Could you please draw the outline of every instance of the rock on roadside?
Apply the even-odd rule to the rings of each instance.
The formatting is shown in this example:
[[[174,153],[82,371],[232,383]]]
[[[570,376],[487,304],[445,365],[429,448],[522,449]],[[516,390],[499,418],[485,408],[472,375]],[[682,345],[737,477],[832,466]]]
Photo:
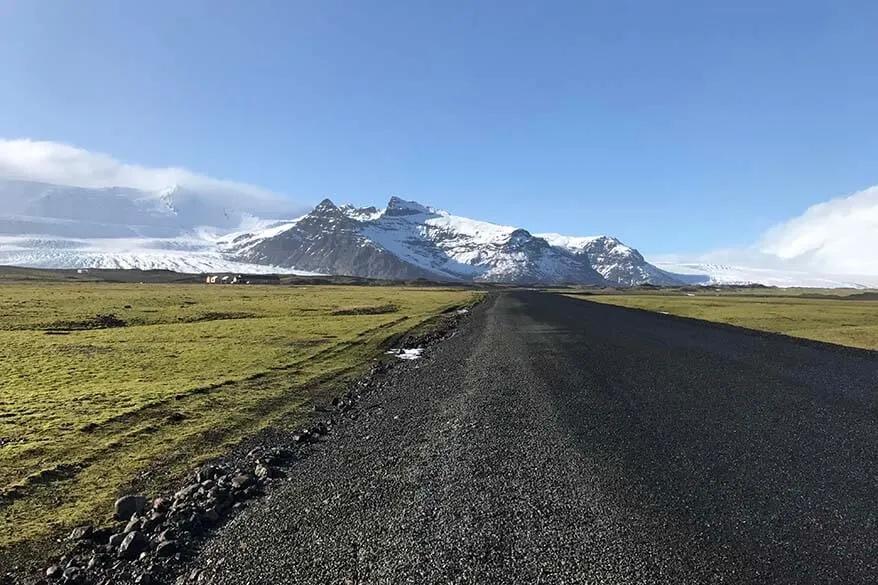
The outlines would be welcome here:
[[[147,501],[145,496],[139,495],[125,495],[115,501],[114,508],[116,518],[120,520],[128,520],[133,514],[140,513],[146,506]]]

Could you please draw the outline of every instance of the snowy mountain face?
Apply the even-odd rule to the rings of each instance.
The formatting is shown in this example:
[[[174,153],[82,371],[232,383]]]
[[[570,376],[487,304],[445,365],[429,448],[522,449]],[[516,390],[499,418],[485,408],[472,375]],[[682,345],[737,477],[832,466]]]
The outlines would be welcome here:
[[[166,269],[189,273],[210,272],[332,274],[387,278],[550,284],[670,285],[687,284],[762,284],[780,286],[835,287],[878,286],[870,247],[859,245],[864,236],[874,235],[876,188],[842,200],[822,204],[773,231],[759,249],[716,251],[695,258],[665,257],[650,263],[636,250],[609,236],[573,237],[554,233],[532,234],[524,229],[465,218],[394,197],[385,208],[337,206],[327,199],[301,218],[301,208],[287,199],[246,186],[221,182],[194,182],[152,191],[121,187],[91,188],[0,178],[0,265],[64,268]]]
[[[536,235],[544,239],[552,245],[569,251],[577,255],[586,256],[597,272],[610,282],[630,286],[647,283],[657,285],[678,285],[683,283],[679,276],[659,269],[646,261],[638,251],[625,245],[617,239],[609,236],[579,237],[570,237],[552,233]]]
[[[120,268],[167,269],[185,272],[282,272],[349,275],[387,279],[423,278],[448,281],[503,282],[527,284],[679,284],[670,275],[645,262],[637,251],[610,237],[574,238],[554,234],[534,235],[523,229],[464,218],[393,196],[385,208],[340,206],[326,199],[306,215],[292,220],[297,214],[280,200],[245,197],[240,193],[176,186],[156,191],[121,188],[85,188],[0,179],[0,264],[55,268]]]
[[[289,267],[321,273],[364,276],[383,275],[387,278],[406,278],[429,277],[429,273],[406,263],[392,253],[374,245],[358,231],[360,221],[352,216],[362,211],[347,209],[347,213],[328,200],[324,200],[309,214],[283,227],[274,228],[274,232],[267,236],[259,232],[241,235],[223,244],[227,253],[243,262]]]
[[[645,262],[638,252],[611,238],[572,238],[535,236],[523,229],[460,217],[413,202],[392,197],[384,210],[338,206],[326,199],[307,216],[268,237],[250,234],[229,245],[226,250],[248,263],[264,263],[320,272],[378,278],[427,278],[454,281],[508,282],[517,283],[637,284],[661,279],[661,283],[680,282]]]

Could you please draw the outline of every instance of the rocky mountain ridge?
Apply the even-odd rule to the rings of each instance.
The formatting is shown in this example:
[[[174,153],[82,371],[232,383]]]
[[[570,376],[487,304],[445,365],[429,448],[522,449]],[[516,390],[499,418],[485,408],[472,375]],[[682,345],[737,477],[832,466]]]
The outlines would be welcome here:
[[[167,269],[185,272],[280,272],[334,274],[386,279],[422,278],[453,282],[503,282],[523,284],[677,284],[681,281],[646,262],[637,251],[610,237],[575,238],[551,234],[533,234],[525,229],[466,218],[393,196],[383,208],[339,206],[327,199],[299,218],[301,207],[283,198],[250,194],[227,189],[175,185],[154,191],[125,188],[94,188],[0,179],[0,264],[46,268],[116,268]]]
[[[329,199],[324,200],[305,216],[282,226],[273,226],[271,234],[249,233],[240,235],[224,243],[226,253],[243,262],[294,268],[307,271],[377,278],[424,278],[453,281],[504,282],[526,284],[680,284],[678,279],[646,262],[637,251],[610,237],[570,238],[555,234],[535,235],[524,229],[464,218],[414,202],[392,197],[383,211],[374,207],[358,208],[348,205],[338,206]]]

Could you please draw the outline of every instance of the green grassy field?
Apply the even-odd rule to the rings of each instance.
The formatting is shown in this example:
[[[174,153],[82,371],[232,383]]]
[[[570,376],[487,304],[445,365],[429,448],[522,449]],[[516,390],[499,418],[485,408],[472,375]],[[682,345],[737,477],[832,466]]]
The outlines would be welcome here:
[[[810,298],[816,293],[796,290],[785,296],[778,290],[769,295],[757,296],[751,290],[742,294],[724,293],[719,295],[708,292],[693,293],[655,294],[617,294],[569,295],[580,299],[660,312],[717,322],[837,344],[873,350],[878,350],[878,300],[846,300],[846,296],[854,297],[849,290],[836,297],[830,291],[821,291],[825,298]]]
[[[387,340],[420,324],[450,307],[473,302],[477,293],[449,289],[324,286],[245,286],[78,283],[0,284],[0,553],[36,547],[81,521],[108,519],[112,501],[123,490],[158,490],[201,461],[222,453],[241,439],[268,426],[297,426],[317,402],[330,400],[333,384],[362,371],[382,350]],[[101,329],[106,324],[123,325],[110,319],[96,320],[98,314],[111,315],[125,325]]]

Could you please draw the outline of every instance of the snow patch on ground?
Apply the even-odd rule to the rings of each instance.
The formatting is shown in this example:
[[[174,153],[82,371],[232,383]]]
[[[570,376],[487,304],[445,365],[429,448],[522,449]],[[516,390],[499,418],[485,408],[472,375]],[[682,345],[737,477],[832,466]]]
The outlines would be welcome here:
[[[396,356],[397,358],[405,360],[415,360],[421,358],[423,352],[423,348],[414,348],[412,349],[393,349],[386,352],[387,354]]]

